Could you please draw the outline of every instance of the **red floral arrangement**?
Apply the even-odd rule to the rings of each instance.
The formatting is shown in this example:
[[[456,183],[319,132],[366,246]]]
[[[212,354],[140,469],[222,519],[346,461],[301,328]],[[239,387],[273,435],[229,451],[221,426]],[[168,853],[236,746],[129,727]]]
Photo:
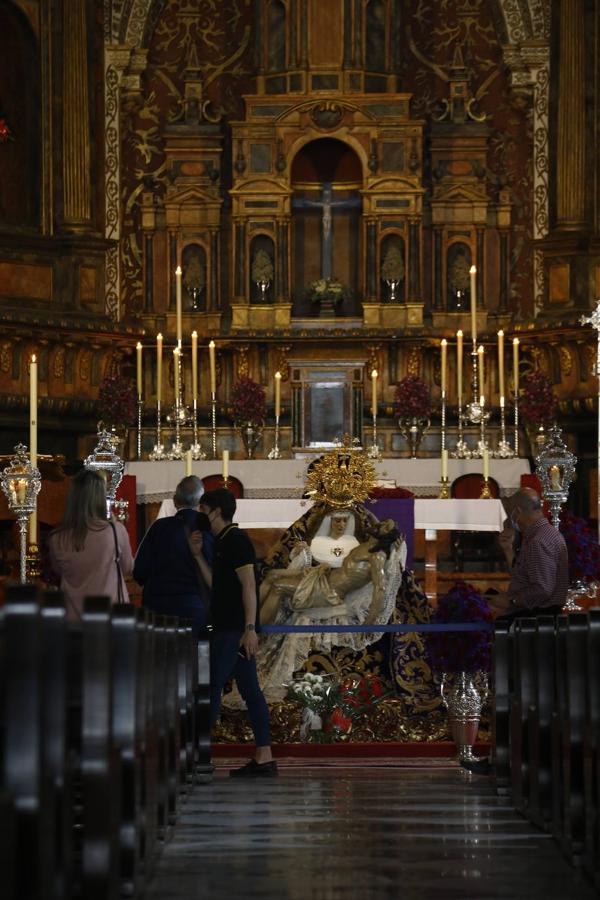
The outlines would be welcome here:
[[[11,131],[5,118],[0,116],[0,143],[6,143],[10,140],[14,140]]]
[[[249,423],[255,425],[262,425],[266,416],[266,406],[265,391],[259,384],[249,377],[243,376],[234,384],[231,396],[234,420],[239,423]]]
[[[99,419],[103,421],[106,427],[114,426],[125,427],[133,426],[136,420],[137,410],[135,391],[132,381],[117,374],[108,376],[103,379],[100,385],[98,397],[96,404],[96,411]]]
[[[547,426],[553,423],[556,413],[556,403],[550,380],[540,370],[526,374],[523,380],[523,386],[519,403],[519,410],[523,421],[528,424],[538,426]]]
[[[562,510],[560,517],[560,530],[567,544],[569,565],[569,580],[571,584],[580,581],[600,581],[600,546],[595,534],[589,527],[585,519],[574,515],[569,510]]]
[[[491,665],[492,631],[487,630],[464,632],[426,632],[426,650],[432,669],[437,672],[451,673],[484,671],[489,672]],[[431,624],[465,623],[492,623],[493,618],[485,599],[476,589],[463,581],[459,581],[452,589],[441,598],[436,609],[431,618]]]
[[[297,702],[304,708],[301,737],[320,743],[329,743],[346,736],[350,733],[355,722],[372,711],[373,707],[386,697],[390,692],[378,676],[371,674],[363,676],[349,676],[336,683],[329,677],[305,672],[302,678],[288,685],[288,698]]]
[[[428,417],[431,412],[431,398],[429,386],[415,375],[408,375],[399,382],[397,386],[394,399],[396,417],[411,418]]]

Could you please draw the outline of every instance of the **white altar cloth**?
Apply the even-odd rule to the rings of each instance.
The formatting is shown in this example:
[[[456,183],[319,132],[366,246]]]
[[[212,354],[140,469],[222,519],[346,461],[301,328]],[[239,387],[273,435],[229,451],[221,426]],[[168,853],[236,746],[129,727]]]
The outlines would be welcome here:
[[[301,460],[230,460],[228,473],[243,482],[245,499],[262,498],[301,498],[309,459]],[[409,489],[418,497],[437,497],[441,466],[439,458],[422,459],[387,458],[375,464],[377,476],[383,480],[394,480],[397,485]],[[173,462],[167,461],[155,462],[126,462],[126,474],[136,476],[137,503],[159,502],[172,496],[177,483],[185,474],[184,461]],[[506,460],[490,460],[490,475],[499,483],[502,495],[510,495],[519,488],[521,475],[531,471],[527,459],[518,458]],[[448,474],[450,482],[462,474],[482,471],[482,460],[459,460],[449,459]],[[193,474],[201,477],[221,472],[221,460],[209,460],[193,462]]]
[[[454,499],[445,500],[416,498],[415,503],[415,529],[428,531],[451,530],[501,532],[506,515],[500,499],[480,500]],[[241,527],[248,529],[269,528],[278,528],[285,529],[312,507],[313,502],[309,500],[279,499],[238,499],[235,520]],[[172,516],[176,510],[171,499],[163,501],[157,517]]]

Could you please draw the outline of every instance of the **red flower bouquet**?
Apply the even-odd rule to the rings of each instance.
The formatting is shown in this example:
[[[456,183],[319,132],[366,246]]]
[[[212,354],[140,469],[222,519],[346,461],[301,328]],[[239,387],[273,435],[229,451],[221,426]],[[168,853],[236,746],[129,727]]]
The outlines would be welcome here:
[[[262,425],[266,415],[266,407],[265,392],[263,388],[251,378],[244,376],[234,384],[231,395],[234,421],[241,425],[247,423],[257,426]]]
[[[356,721],[370,712],[374,706],[390,693],[382,681],[376,675],[350,676],[338,682],[332,680],[331,676],[325,676],[306,672],[302,678],[291,683],[288,687],[287,698],[299,703],[304,708],[300,735],[302,739],[321,743],[332,742],[348,735]]]
[[[431,413],[431,397],[428,385],[416,376],[410,375],[402,379],[397,386],[394,399],[396,418],[427,418]]]
[[[519,403],[519,410],[524,423],[537,427],[542,426],[546,427],[553,423],[556,415],[556,403],[550,380],[540,370],[526,374],[523,380],[523,386]]]
[[[432,669],[439,673],[480,672],[489,672],[491,664],[492,631],[488,630],[467,632],[430,632],[426,634],[426,650]],[[431,618],[431,624],[465,623],[492,623],[493,619],[487,603],[478,591],[463,581],[459,581],[450,591],[441,598],[435,611]]]

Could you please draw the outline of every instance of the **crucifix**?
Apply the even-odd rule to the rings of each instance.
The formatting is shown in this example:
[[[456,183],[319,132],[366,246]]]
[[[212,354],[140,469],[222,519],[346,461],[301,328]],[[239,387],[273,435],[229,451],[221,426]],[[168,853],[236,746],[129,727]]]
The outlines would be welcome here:
[[[333,201],[333,188],[331,182],[324,182],[322,187],[320,200],[311,200],[303,198],[294,199],[292,203],[293,209],[322,209],[322,215],[321,229],[322,233],[321,260],[321,277],[325,279],[332,278],[333,245],[332,240],[332,216],[334,210],[348,210],[361,208],[361,201],[359,197]]]
[[[582,316],[579,323],[583,325],[590,324],[597,332],[597,346],[596,363],[594,369],[594,374],[600,379],[600,299],[597,299],[597,304],[595,310],[588,316]],[[598,424],[597,447],[597,454],[598,502],[598,508],[597,512],[598,518],[598,534],[600,540],[600,382],[599,380],[598,391]]]

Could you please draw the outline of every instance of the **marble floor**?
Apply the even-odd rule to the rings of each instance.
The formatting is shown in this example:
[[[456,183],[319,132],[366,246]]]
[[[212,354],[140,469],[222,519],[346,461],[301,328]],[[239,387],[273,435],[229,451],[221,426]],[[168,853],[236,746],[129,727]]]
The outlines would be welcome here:
[[[197,900],[216,897],[225,900],[326,900],[388,898],[403,900],[537,900],[586,900],[598,897],[586,879],[563,859],[552,838],[531,828],[504,800],[495,795],[488,779],[469,774],[454,765],[416,764],[408,766],[371,766],[367,768],[282,768],[279,779],[242,782],[227,778],[227,770],[218,770],[211,785],[196,788],[187,801],[146,894],[146,900]]]

